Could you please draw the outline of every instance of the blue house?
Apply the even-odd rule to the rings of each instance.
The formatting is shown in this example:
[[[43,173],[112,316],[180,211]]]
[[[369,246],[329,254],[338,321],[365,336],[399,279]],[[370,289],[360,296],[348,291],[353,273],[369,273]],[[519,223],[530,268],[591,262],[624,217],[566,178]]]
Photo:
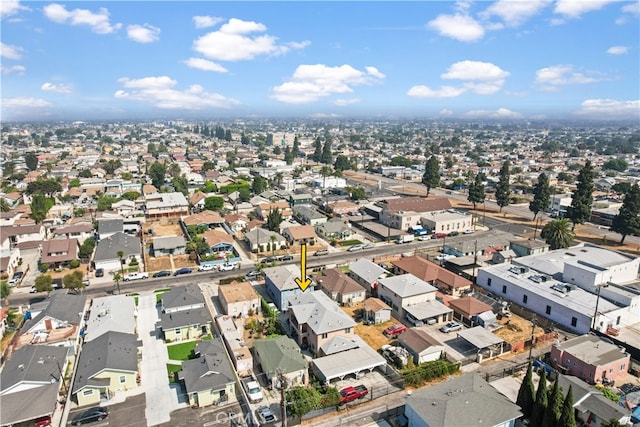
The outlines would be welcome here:
[[[301,278],[301,274],[299,266],[288,264],[264,269],[265,285],[267,294],[269,295],[276,306],[281,311],[285,311],[289,304],[288,302],[290,297],[303,293],[295,281],[296,278]],[[315,288],[311,284],[304,292],[312,292]]]

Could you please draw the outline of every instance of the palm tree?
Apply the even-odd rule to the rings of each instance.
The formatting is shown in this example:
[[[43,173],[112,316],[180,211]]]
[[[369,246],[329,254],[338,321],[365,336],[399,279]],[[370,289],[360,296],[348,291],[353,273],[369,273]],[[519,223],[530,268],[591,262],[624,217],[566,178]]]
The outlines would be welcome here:
[[[124,252],[121,250],[117,252],[117,255],[120,261],[121,273],[121,277],[124,277],[123,262]]]
[[[559,218],[548,223],[542,228],[541,236],[550,246],[552,250],[569,247],[575,236],[573,229],[573,224],[568,218]]]
[[[272,252],[272,256],[274,256],[275,255],[276,243],[277,238],[276,237],[273,233],[270,237],[270,240]]]
[[[120,294],[120,288],[119,286],[123,276],[118,272],[116,272],[113,277],[113,281],[114,281],[116,285],[118,290],[118,294]]]

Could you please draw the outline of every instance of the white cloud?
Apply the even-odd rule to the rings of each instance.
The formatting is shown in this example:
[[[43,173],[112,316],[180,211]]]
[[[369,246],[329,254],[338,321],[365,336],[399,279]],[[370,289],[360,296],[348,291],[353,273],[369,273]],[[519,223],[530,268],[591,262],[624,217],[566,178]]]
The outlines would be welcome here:
[[[2,0],[0,3],[0,18],[3,18],[17,14],[21,10],[31,10],[24,6],[20,5],[19,0]]]
[[[119,90],[114,93],[114,98],[125,100],[131,100],[141,102],[163,109],[202,110],[208,108],[220,108],[227,109],[241,103],[234,99],[215,93],[206,92],[202,86],[198,85],[192,85],[188,89],[181,91],[173,89],[177,82],[166,75],[158,77],[148,77],[140,79],[132,79],[124,77],[117,80],[127,89],[135,89],[129,91]]]
[[[202,58],[196,58],[192,57],[184,61],[187,66],[191,68],[199,69],[205,71],[209,71],[225,73],[229,71],[226,68],[212,61],[207,60]]]
[[[287,53],[290,49],[297,49],[307,46],[309,42],[301,42],[285,44],[277,44],[277,37],[266,34],[252,35],[252,33],[264,33],[267,27],[260,23],[232,18],[217,31],[211,32],[195,40],[193,44],[194,50],[209,58],[218,60],[231,61],[251,60],[260,55],[279,55]]]
[[[483,17],[499,16],[504,21],[507,26],[514,27],[520,26],[530,18],[534,16],[547,6],[551,4],[551,0],[498,0],[489,7],[482,14]]]
[[[223,21],[223,19],[219,17],[203,16],[194,16],[193,19],[196,28],[200,29],[202,28],[206,28],[214,26],[219,23]]]
[[[562,15],[571,18],[577,18],[586,13],[599,10],[609,4],[620,1],[621,0],[558,0],[554,9],[554,13]]]
[[[589,76],[581,72],[574,71],[573,66],[569,65],[556,65],[554,66],[546,67],[536,71],[536,77],[534,84],[540,89],[546,91],[553,91],[557,90],[559,86],[571,84],[588,84],[602,81],[607,79],[605,76],[599,75],[594,72],[589,72]]]
[[[323,64],[300,65],[296,70],[290,80],[272,89],[271,97],[282,102],[296,104],[309,103],[333,94],[353,93],[353,86],[374,84],[380,82],[385,76],[374,67],[365,67],[365,72],[356,69],[349,65],[330,67]]]
[[[121,28],[122,24],[111,24],[109,18],[109,11],[105,8],[100,8],[98,12],[94,13],[86,9],[79,9],[67,10],[63,5],[52,3],[43,8],[45,16],[52,21],[58,23],[63,24],[67,23],[76,26],[89,26],[96,34],[107,34],[112,33]]]
[[[596,119],[632,119],[636,120],[640,119],[640,100],[634,100],[622,101],[610,99],[589,99],[582,102],[580,109],[574,112],[575,115],[586,116]]]
[[[362,102],[361,99],[356,98],[353,98],[349,99],[338,99],[333,102],[334,105],[339,106],[347,106],[355,104]]]
[[[622,7],[622,11],[626,13],[629,13],[636,16],[640,15],[640,2],[636,1],[634,1],[629,3]]]
[[[628,47],[624,46],[613,46],[608,49],[607,48],[607,53],[613,55],[619,55],[626,54],[628,51]]]
[[[14,74],[23,75],[26,70],[25,66],[19,65],[15,65],[8,67],[3,66],[5,65],[0,65],[0,69],[1,73],[6,75],[16,73]]]
[[[445,116],[451,116],[453,115],[453,111],[445,108],[445,109],[440,110],[438,113],[438,115]]]
[[[52,104],[45,100],[36,98],[28,97],[18,97],[14,98],[6,98],[2,99],[2,107],[17,107],[39,108],[51,106]]]
[[[436,18],[427,24],[428,28],[435,30],[441,35],[461,41],[466,42],[476,41],[482,38],[485,32],[481,24],[471,17],[463,14],[456,14],[454,15],[440,15]]]
[[[10,45],[0,42],[0,57],[14,60],[18,60],[22,58],[22,53],[23,49],[21,47]]]
[[[417,85],[410,88],[407,93],[407,96],[411,97],[420,98],[443,98],[456,97],[462,94],[467,91],[467,88],[461,87],[443,86],[438,89],[433,89],[427,86],[423,85]]]
[[[473,110],[468,112],[463,115],[467,117],[478,118],[506,119],[518,119],[523,117],[522,114],[505,108],[500,108],[496,110]]]
[[[48,92],[60,93],[65,94],[71,94],[72,90],[71,86],[63,84],[57,84],[46,82],[41,86],[41,90]]]
[[[160,29],[156,27],[152,26],[148,24],[142,25],[129,25],[127,28],[127,34],[128,38],[139,43],[150,43],[159,40]]]

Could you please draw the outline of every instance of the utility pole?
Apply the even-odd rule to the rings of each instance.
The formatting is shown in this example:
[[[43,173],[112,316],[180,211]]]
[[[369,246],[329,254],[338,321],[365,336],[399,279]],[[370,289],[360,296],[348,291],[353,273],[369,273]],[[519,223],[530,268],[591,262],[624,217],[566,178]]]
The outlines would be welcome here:
[[[532,361],[532,352],[534,345],[534,338],[536,323],[536,319],[535,314],[531,321],[532,323],[531,342],[531,344],[529,354],[529,362],[531,365]]]
[[[474,245],[474,260],[472,276],[472,280],[474,285],[476,284],[476,276],[477,256],[477,240],[475,240]]]
[[[281,409],[282,423],[282,427],[286,427],[286,422],[287,418],[286,413],[286,402],[285,393],[287,382],[285,375],[281,371],[278,376],[280,384],[281,401],[280,403]]]

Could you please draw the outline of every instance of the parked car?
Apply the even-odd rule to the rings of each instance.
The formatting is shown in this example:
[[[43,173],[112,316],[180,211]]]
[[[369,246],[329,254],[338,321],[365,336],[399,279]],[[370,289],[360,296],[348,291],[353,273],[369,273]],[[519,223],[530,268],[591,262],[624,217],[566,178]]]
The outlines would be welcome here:
[[[152,277],[156,278],[160,277],[164,277],[171,276],[171,272],[166,270],[162,270],[155,273],[154,273]]]
[[[102,268],[97,268],[95,271],[95,277],[103,277],[104,275],[104,269]]]
[[[225,263],[220,265],[219,266],[219,271],[231,271],[235,269],[238,264],[235,264]]]
[[[473,234],[474,232],[474,230],[470,229],[466,229],[468,230],[463,231],[463,234]]]
[[[432,238],[435,239],[443,238],[447,237],[447,234],[445,233],[435,233]]]
[[[329,251],[326,249],[319,249],[321,250],[317,250],[313,255],[314,256],[321,256],[329,254]]]
[[[260,403],[263,399],[263,395],[259,384],[252,376],[240,379],[245,389],[251,403]]]
[[[431,239],[431,236],[429,235],[421,235],[423,236],[419,236],[418,239],[420,241],[426,241]]]
[[[371,243],[367,243],[369,244],[365,244],[362,249],[365,250],[374,248],[374,245]]]
[[[247,273],[246,276],[247,279],[256,279],[260,278],[263,274],[261,271],[257,270],[252,270]]]
[[[11,279],[8,281],[9,286],[15,286],[19,283],[22,278],[24,274],[22,271],[17,271],[19,272],[15,272]]]
[[[452,258],[456,258],[454,257],[456,256],[448,254],[444,254],[440,253],[434,258],[437,260],[447,260]]]
[[[149,277],[148,273],[144,272],[135,272],[126,275],[123,280],[126,281],[145,279]]]
[[[450,237],[455,237],[461,234],[457,231],[452,231],[447,235]]]
[[[75,416],[71,422],[71,424],[77,426],[83,424],[90,423],[96,421],[100,421],[108,417],[108,413],[107,409],[100,407],[95,407],[87,410]]]
[[[268,424],[273,423],[277,421],[276,417],[268,406],[260,406],[256,411],[256,413],[261,424]]]
[[[193,271],[191,270],[193,269],[186,267],[175,271],[173,275],[176,276],[180,275],[189,274]]]
[[[32,285],[30,289],[30,293],[36,293],[38,292],[35,286],[36,285]]]
[[[440,331],[444,333],[448,333],[456,331],[461,330],[463,326],[461,323],[453,321],[449,322],[440,328]]]
[[[279,256],[279,261],[291,261],[295,258],[291,255],[284,255],[280,257]]]
[[[342,405],[354,401],[358,399],[362,399],[364,396],[368,394],[368,390],[366,386],[362,385],[355,386],[357,387],[350,386],[343,388],[340,392],[340,400],[339,404]]]
[[[406,326],[402,324],[397,324],[386,328],[383,332],[383,334],[389,337],[393,337],[397,336],[408,329],[407,328]]]
[[[215,270],[215,265],[213,264],[205,264],[199,266],[198,271],[210,271]]]
[[[275,257],[271,256],[267,257],[265,257],[261,262],[262,264],[266,264],[275,262],[278,260]]]
[[[359,251],[357,250],[362,250],[364,247],[364,245],[360,244],[356,244],[350,247],[349,247],[348,251],[350,252]]]

